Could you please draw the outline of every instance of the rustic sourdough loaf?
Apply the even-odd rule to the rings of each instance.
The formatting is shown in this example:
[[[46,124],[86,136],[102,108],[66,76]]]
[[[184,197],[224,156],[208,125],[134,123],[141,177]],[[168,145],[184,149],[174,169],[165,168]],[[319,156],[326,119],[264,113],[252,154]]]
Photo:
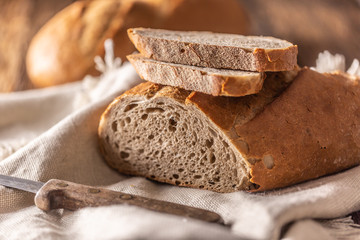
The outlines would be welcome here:
[[[127,56],[141,78],[155,83],[172,86],[194,91],[206,93],[215,96],[243,96],[257,93],[261,90],[265,76],[265,73],[252,72],[236,70],[230,70],[209,68],[197,67],[179,64],[175,64],[162,62],[151,59],[145,58],[140,54],[135,54]]]
[[[263,90],[258,94],[235,98],[223,97],[214,97],[206,94],[191,92],[178,88],[159,85],[147,82],[130,90],[115,100],[103,114],[99,128],[101,150],[109,164],[122,173],[143,176],[152,179],[173,184],[207,189],[220,192],[230,192],[238,190],[251,190],[256,191],[267,190],[290,185],[342,170],[358,164],[360,160],[360,94],[359,79],[353,80],[341,74],[321,74],[305,68],[301,70],[292,83],[280,96],[276,97],[284,88],[291,77],[282,77],[283,81],[279,81],[278,77],[266,79]],[[292,73],[278,73],[282,75]]]
[[[127,30],[129,37],[135,46],[145,57],[167,62],[204,67],[236,69],[242,70],[263,72],[266,71],[284,71],[293,70],[297,64],[297,46],[289,42],[271,37],[246,36],[231,34],[205,32],[185,31],[175,31],[144,28],[135,28]]]
[[[234,123],[243,124],[253,118],[287,86],[297,73],[297,71],[291,72],[281,72],[271,75],[265,80],[263,89],[257,94],[234,98],[224,97],[212,97],[211,95],[192,92],[183,89],[146,82],[128,91],[114,101],[103,114],[99,127],[99,134],[101,150],[107,162],[114,168],[123,173],[143,176],[159,181],[184,186],[189,186],[221,192],[230,192],[238,190],[253,189],[254,185],[250,181],[249,173],[251,165],[243,158],[242,151],[246,146],[240,142],[235,144],[238,138],[235,132]]]

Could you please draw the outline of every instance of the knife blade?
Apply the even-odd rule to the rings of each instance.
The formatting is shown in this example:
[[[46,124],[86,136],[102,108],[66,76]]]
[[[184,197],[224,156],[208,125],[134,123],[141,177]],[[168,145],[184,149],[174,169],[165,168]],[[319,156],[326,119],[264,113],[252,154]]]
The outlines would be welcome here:
[[[0,184],[7,187],[14,188],[34,193],[36,194],[34,200],[36,206],[43,211],[49,211],[55,209],[59,209],[76,210],[80,208],[102,206],[117,204],[126,204],[133,205],[155,211],[170,214],[197,219],[209,222],[219,223],[223,223],[221,216],[214,212],[202,209],[179,204],[165,201],[158,200],[106,189],[84,185],[62,180],[52,179],[44,183],[0,174]]]

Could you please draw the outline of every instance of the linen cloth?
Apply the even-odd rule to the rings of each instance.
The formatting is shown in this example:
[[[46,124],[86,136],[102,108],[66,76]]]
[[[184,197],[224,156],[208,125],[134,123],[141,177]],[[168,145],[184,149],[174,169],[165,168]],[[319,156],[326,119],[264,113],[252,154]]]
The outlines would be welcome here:
[[[56,210],[46,213],[34,206],[34,194],[0,186],[0,239],[277,239],[281,238],[288,239],[359,239],[360,233],[359,226],[353,223],[347,215],[360,209],[360,166],[334,175],[279,190],[260,193],[237,192],[224,194],[157,183],[143,178],[122,175],[111,169],[104,161],[99,151],[97,137],[97,128],[101,114],[112,100],[127,89],[141,82],[132,66],[128,62],[119,67],[119,60],[114,60],[108,45],[105,63],[97,59],[98,68],[104,72],[100,77],[87,77],[83,81],[45,89],[6,94],[0,94],[0,174],[10,175],[43,182],[55,178],[93,186],[99,186],[136,195],[188,205],[213,211],[221,215],[225,222],[225,226],[146,210],[135,206],[121,205],[81,209],[76,211]],[[352,72],[358,71],[355,65]]]

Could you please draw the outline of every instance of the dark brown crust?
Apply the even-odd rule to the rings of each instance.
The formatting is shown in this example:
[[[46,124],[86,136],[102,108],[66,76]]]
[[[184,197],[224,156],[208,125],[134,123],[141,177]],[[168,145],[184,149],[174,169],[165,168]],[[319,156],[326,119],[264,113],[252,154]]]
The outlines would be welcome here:
[[[290,71],[296,68],[297,64],[297,56],[298,50],[296,45],[281,49],[269,49],[255,48],[253,52],[239,47],[231,46],[217,46],[206,44],[190,43],[152,37],[142,35],[140,31],[149,30],[142,28],[130,28],[128,31],[128,36],[139,52],[146,57],[161,61],[204,67],[217,68],[222,68],[242,70],[262,72],[269,71]]]
[[[300,73],[289,88],[260,114],[250,122],[235,127],[237,134],[249,145],[249,151],[246,158],[259,159],[251,169],[251,182],[260,185],[259,191],[283,187],[343,170],[358,164],[360,160],[360,88],[357,81],[351,80],[343,75],[335,74],[321,74],[305,68]],[[271,156],[274,162],[267,166],[264,162],[264,156]]]
[[[298,53],[298,49],[296,45],[284,49],[280,49],[266,50],[258,48],[254,50],[253,54],[255,58],[257,71],[261,72],[268,71],[280,71],[293,70],[297,63],[296,57]]]

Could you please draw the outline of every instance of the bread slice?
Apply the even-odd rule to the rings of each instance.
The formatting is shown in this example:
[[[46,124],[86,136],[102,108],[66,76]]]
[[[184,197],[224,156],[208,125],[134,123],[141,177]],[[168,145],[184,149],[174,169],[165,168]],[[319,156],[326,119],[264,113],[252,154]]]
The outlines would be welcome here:
[[[253,189],[254,185],[249,180],[250,165],[246,162],[234,142],[237,138],[233,125],[235,120],[238,124],[246,122],[253,118],[286,87],[297,72],[286,72],[273,75],[265,80],[264,87],[258,94],[235,98],[223,97],[214,97],[210,95],[187,91],[183,89],[146,82],[128,91],[114,101],[103,114],[99,126],[99,135],[101,150],[107,162],[114,168],[125,174],[144,176],[151,179],[183,186],[189,186],[221,192],[229,192],[246,189]]]
[[[221,68],[242,70],[263,72],[268,71],[286,71],[293,70],[297,65],[297,56],[298,50],[296,45],[286,41],[271,37],[247,36],[228,34],[206,32],[184,31],[174,31],[144,28],[130,28],[128,32],[129,37],[139,52],[146,57],[161,61],[196,66],[214,68]]]
[[[127,56],[141,78],[155,83],[172,86],[194,91],[201,92],[215,96],[243,96],[257,93],[261,90],[265,76],[264,73],[240,71],[241,70],[230,70],[209,68],[197,67],[179,64],[175,64],[162,62],[151,59],[145,58],[140,54],[135,54]]]

